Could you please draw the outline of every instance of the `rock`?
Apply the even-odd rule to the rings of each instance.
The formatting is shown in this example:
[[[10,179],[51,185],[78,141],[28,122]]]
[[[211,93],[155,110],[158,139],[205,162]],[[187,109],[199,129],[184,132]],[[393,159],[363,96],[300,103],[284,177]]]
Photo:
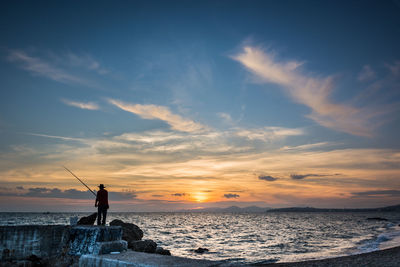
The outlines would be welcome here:
[[[77,225],[94,225],[95,222],[97,218],[97,212],[94,213],[86,217],[84,217],[80,218],[78,222],[77,221]]]
[[[379,217],[369,217],[371,218],[367,218],[367,220],[371,220],[382,221],[388,221],[388,219]]]
[[[129,242],[140,240],[143,238],[143,232],[137,225],[130,223],[124,223],[123,221],[115,219],[111,223],[110,221],[110,226],[121,226],[123,230],[123,234],[122,239],[127,241],[129,245]]]
[[[202,247],[199,248],[193,251],[196,253],[202,254],[202,253],[210,251],[206,248],[200,248]]]
[[[161,247],[157,247],[155,253],[158,254],[163,255],[167,255],[171,256],[171,255],[170,251]]]
[[[129,248],[135,251],[142,252],[150,253],[154,253],[156,252],[157,244],[152,240],[141,240],[137,241],[134,241],[128,242],[128,248]]]

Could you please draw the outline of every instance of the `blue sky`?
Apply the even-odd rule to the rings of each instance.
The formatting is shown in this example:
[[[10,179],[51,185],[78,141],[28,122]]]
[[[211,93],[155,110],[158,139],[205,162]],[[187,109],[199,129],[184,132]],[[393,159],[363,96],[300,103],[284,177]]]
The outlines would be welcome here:
[[[398,204],[400,199],[399,117],[400,53],[400,5],[398,1],[89,1],[77,4],[66,1],[3,1],[0,10],[0,102],[0,151],[0,198],[16,204],[0,206],[4,210],[32,210],[50,198],[55,202],[44,207],[49,210],[60,208],[65,210],[90,209],[87,198],[82,198],[83,187],[59,166],[66,165],[84,177],[92,187],[104,182],[115,195],[115,210],[165,210],[233,205],[288,206],[296,204],[326,207],[359,207]]]

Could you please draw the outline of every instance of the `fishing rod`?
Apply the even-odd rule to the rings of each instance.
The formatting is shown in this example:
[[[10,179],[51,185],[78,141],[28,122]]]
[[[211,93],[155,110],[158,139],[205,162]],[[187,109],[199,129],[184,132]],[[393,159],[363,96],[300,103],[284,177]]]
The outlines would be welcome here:
[[[97,197],[96,193],[89,188],[84,182],[71,171],[67,168],[64,166],[63,167],[76,178],[92,193],[93,193],[93,195]]]

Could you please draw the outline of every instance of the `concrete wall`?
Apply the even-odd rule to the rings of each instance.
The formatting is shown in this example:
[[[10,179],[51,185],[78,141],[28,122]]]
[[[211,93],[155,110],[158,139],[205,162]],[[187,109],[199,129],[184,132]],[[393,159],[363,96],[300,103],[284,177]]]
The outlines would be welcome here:
[[[99,254],[108,253],[112,251],[121,251],[126,250],[127,246],[126,241],[121,240],[122,234],[122,228],[118,226],[107,227],[103,226],[81,226],[53,225],[41,226],[43,225],[26,225],[24,226],[0,226],[0,261],[17,260],[22,260],[34,255],[40,258],[46,258],[66,254],[72,255]]]
[[[43,226],[39,225],[28,225],[24,226],[0,226],[0,254],[1,252],[0,261],[19,259],[24,259],[32,255],[35,255],[41,258],[49,257],[61,254],[66,247],[69,236],[68,226],[62,225]]]
[[[120,241],[122,237],[122,228],[118,226],[75,226],[70,229],[70,245],[69,254],[72,255],[95,254],[100,254],[101,252],[100,247],[101,243],[119,243],[115,241]]]

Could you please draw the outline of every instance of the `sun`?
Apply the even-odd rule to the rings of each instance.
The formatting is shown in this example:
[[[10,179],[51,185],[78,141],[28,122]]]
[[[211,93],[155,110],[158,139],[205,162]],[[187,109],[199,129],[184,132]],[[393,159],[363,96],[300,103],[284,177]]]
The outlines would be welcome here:
[[[193,199],[197,202],[205,202],[208,198],[207,194],[204,192],[196,192],[192,194]]]

